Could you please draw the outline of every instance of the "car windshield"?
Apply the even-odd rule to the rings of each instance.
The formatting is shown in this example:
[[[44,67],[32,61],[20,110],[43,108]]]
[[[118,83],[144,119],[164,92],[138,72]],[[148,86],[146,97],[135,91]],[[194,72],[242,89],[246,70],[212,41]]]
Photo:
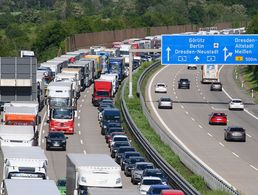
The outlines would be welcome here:
[[[131,164],[135,164],[136,162],[140,162],[145,161],[141,158],[131,158],[130,161]]]
[[[233,103],[242,103],[242,100],[232,100]]]
[[[161,98],[161,101],[169,101],[170,103],[171,99],[169,98]]]
[[[142,184],[145,185],[151,185],[158,184],[162,184],[161,180],[153,179],[143,179]]]
[[[226,116],[225,113],[214,113],[213,116]]]
[[[53,112],[53,118],[56,119],[72,119],[73,113],[72,109],[54,109]]]
[[[128,138],[126,137],[115,137],[114,136],[113,141],[117,142],[118,141],[128,141]]]
[[[115,121],[119,121],[120,119],[120,115],[104,115],[105,120]]]
[[[123,132],[125,131],[121,128],[110,128],[107,133],[108,134],[110,134],[114,132]]]
[[[52,139],[60,139],[65,137],[63,133],[49,133],[48,137]]]
[[[135,151],[135,149],[130,147],[127,147],[123,148],[119,148],[118,153],[122,153],[128,151]]]
[[[141,170],[154,168],[153,165],[149,164],[139,164],[141,165],[137,165],[137,169]]]
[[[97,91],[96,94],[98,96],[109,97],[109,92],[105,91]]]
[[[116,143],[115,143],[114,147],[127,146],[131,145],[127,142],[118,142]]]
[[[165,87],[165,85],[163,84],[157,84],[157,87]]]
[[[235,128],[230,128],[230,131],[239,132],[244,132],[244,129],[243,128],[239,128],[233,127]]]
[[[180,82],[188,82],[188,79],[180,79]]]

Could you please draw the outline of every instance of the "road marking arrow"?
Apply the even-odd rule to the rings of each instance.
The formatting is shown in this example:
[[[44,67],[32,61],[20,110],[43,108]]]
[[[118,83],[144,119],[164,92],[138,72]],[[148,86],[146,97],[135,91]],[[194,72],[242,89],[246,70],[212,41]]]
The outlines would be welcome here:
[[[170,47],[167,47],[166,52],[167,50],[167,61],[171,60],[170,59],[170,51],[171,51]]]

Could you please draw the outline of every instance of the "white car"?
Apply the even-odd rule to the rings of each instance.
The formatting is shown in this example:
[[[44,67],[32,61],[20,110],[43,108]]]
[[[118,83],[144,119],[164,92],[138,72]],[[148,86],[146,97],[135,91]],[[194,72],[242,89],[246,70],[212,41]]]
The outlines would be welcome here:
[[[240,99],[232,99],[229,104],[229,110],[244,110],[244,105],[242,100]]]
[[[142,177],[141,182],[138,184],[138,188],[141,194],[146,195],[146,194],[149,189],[151,185],[160,184],[162,184],[162,180],[158,177]]]
[[[161,97],[158,102],[158,108],[160,109],[165,108],[172,109],[173,105],[172,107],[172,100],[168,97]]]
[[[167,93],[167,87],[165,83],[157,83],[155,86],[155,93]]]

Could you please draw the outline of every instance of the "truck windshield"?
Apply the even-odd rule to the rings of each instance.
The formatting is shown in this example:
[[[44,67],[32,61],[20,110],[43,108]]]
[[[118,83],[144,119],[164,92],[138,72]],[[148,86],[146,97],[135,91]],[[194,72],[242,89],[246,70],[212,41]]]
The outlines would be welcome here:
[[[72,119],[73,115],[73,113],[72,109],[55,109],[54,108],[52,117],[55,119]]]
[[[129,51],[126,51],[120,50],[120,55],[123,55],[121,56],[125,55],[129,55]]]
[[[97,91],[96,94],[96,96],[109,97],[109,92],[105,91]]]
[[[27,172],[12,172],[8,174],[8,179],[22,178],[35,179],[46,179],[46,175],[43,173]]]
[[[61,107],[70,106],[69,103],[69,99],[67,98],[51,98],[49,103],[51,107]]]

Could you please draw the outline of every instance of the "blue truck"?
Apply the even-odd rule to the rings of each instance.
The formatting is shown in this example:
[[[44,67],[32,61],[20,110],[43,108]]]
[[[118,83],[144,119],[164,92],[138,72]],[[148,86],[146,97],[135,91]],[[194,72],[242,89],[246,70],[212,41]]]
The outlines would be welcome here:
[[[124,74],[125,62],[123,57],[110,57],[109,63],[110,63],[109,73],[113,73],[118,75],[118,80],[120,84],[121,82],[124,78]]]

